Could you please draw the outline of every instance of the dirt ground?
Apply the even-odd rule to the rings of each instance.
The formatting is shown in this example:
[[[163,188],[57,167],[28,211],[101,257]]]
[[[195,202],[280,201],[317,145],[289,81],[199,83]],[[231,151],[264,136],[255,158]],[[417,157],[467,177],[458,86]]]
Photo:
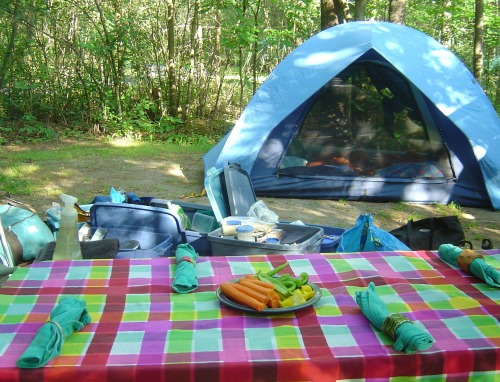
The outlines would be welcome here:
[[[204,176],[202,154],[193,154],[187,151],[179,153],[163,152],[160,148],[150,159],[121,154],[120,145],[116,145],[116,155],[109,157],[102,157],[96,149],[96,156],[84,158],[72,157],[62,162],[48,158],[38,162],[25,163],[33,169],[24,175],[26,180],[36,182],[38,191],[30,195],[7,195],[14,199],[30,205],[45,219],[45,210],[51,207],[52,202],[58,202],[58,195],[62,192],[78,197],[80,204],[88,204],[95,195],[109,195],[111,187],[132,192],[139,196],[149,196],[170,200],[177,200],[210,206],[207,196],[197,196],[202,193]],[[403,203],[376,203],[328,200],[265,198],[256,197],[261,200],[284,221],[292,221],[299,220],[308,223],[345,228],[350,228],[361,213],[368,213],[373,216],[376,225],[388,231],[405,224],[408,219],[418,220],[426,217],[458,214],[465,231],[466,239],[472,242],[475,248],[480,249],[483,237],[492,240],[495,248],[500,247],[500,214],[491,210],[465,207],[459,209],[436,205],[419,205]],[[42,149],[51,150],[54,146],[50,144],[38,144],[33,146],[5,146],[1,148],[0,155],[2,171],[12,165],[9,161],[9,154],[21,150]],[[74,145],[79,143],[71,142],[61,142],[56,145]],[[101,144],[88,142],[83,144]]]

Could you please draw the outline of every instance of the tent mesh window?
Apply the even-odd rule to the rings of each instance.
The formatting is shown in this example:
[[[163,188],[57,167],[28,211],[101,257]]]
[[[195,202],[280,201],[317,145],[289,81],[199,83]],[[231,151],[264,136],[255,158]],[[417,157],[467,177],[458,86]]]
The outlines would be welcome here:
[[[312,102],[308,113],[305,117],[287,151],[286,158],[300,158],[305,167],[294,169],[302,174],[333,176],[374,176],[388,178],[453,178],[453,173],[449,158],[449,154],[428,114],[427,107],[419,92],[400,75],[387,66],[367,62],[363,62],[352,66],[322,87]]]

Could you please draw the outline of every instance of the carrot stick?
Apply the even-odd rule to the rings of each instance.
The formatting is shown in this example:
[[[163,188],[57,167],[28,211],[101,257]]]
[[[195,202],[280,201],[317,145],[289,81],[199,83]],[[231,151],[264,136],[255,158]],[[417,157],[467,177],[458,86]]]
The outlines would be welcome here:
[[[273,290],[273,292],[271,296],[270,297],[269,295],[270,299],[275,299],[279,301],[280,300],[280,296],[277,294],[275,290]]]
[[[274,284],[268,282],[262,281],[256,278],[253,279],[245,277],[243,280],[251,282],[266,288],[273,289],[273,290],[275,289]]]
[[[233,301],[242,305],[244,305],[254,309],[258,311],[262,311],[266,306],[266,304],[262,303],[247,295],[239,291],[234,287],[234,283],[227,282],[220,285],[221,290],[224,294],[226,296]]]
[[[244,285],[245,286],[269,297],[271,297],[274,292],[274,289],[263,287],[245,279],[240,279],[239,282],[240,285]]]
[[[267,304],[268,307],[273,308],[280,308],[280,302],[279,304],[280,299],[278,298],[271,298]]]
[[[234,283],[234,287],[238,290],[244,293],[262,303],[267,304],[270,298],[267,296],[245,286],[240,284]]]
[[[246,279],[250,279],[250,280],[254,279],[257,280],[256,276],[252,274],[246,274],[245,277]]]

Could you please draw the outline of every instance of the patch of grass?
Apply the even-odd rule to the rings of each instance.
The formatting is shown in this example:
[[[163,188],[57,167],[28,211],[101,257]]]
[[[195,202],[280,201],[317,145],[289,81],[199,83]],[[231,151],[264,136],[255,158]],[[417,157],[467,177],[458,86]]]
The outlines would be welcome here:
[[[462,226],[466,229],[477,229],[479,226],[477,222],[476,221],[464,220],[466,221],[461,221]]]
[[[187,152],[196,153],[206,153],[212,146],[207,143],[189,146],[188,147],[170,143],[152,143],[123,140],[111,140],[104,144],[101,142],[94,144],[91,142],[75,142],[73,145],[55,146],[52,149],[49,144],[45,150],[33,150],[27,149],[11,153],[7,159],[9,163],[30,162],[41,162],[62,161],[78,158],[85,159],[97,157],[102,158],[110,158],[118,156],[132,159],[153,157],[162,152],[169,153],[183,153]]]
[[[380,210],[382,211],[378,211],[375,215],[376,219],[391,220],[393,217],[393,213],[389,210]]]
[[[396,202],[390,203],[390,208],[396,211],[406,211],[408,207],[407,208],[407,204],[401,201],[400,202]]]
[[[15,169],[7,169],[6,174],[0,174],[0,190],[7,194],[28,195],[32,194],[36,189],[33,185],[29,180],[23,178],[22,172]]]
[[[426,216],[423,214],[416,212],[412,212],[408,215],[407,220],[415,220],[413,221],[424,219]]]
[[[459,205],[453,202],[450,203],[446,205],[438,204],[435,205],[435,207],[436,211],[441,214],[444,215],[453,215],[460,216],[463,211],[463,208]]]

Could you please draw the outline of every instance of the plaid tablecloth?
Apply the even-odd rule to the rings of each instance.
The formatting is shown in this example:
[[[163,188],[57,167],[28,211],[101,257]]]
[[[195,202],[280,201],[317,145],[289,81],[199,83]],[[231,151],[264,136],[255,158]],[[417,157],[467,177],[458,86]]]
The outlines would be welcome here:
[[[202,257],[198,259],[199,290],[189,294],[175,294],[170,287],[176,266],[174,258],[45,262],[18,269],[0,290],[0,377],[1,381],[159,381],[327,381],[358,378],[388,380],[411,376],[428,380],[430,375],[459,380],[475,377],[482,381],[494,381],[500,366],[500,289],[494,288],[440,260],[434,251],[415,252],[383,252],[338,254],[282,255],[239,257]],[[312,307],[278,316],[265,316],[238,311],[220,304],[214,292],[221,282],[246,274],[278,266],[288,260],[290,265],[284,272],[308,272],[311,281],[319,285],[324,296]],[[59,298],[65,294],[84,299],[93,322],[66,340],[61,354],[42,369],[17,369],[15,363],[49,315]],[[391,312],[401,312],[429,331],[437,342],[427,351],[410,355],[393,351],[391,339],[374,329],[360,311],[353,298],[356,291],[366,287],[369,282],[375,282],[379,293]],[[500,268],[500,250],[480,251],[491,265]]]

